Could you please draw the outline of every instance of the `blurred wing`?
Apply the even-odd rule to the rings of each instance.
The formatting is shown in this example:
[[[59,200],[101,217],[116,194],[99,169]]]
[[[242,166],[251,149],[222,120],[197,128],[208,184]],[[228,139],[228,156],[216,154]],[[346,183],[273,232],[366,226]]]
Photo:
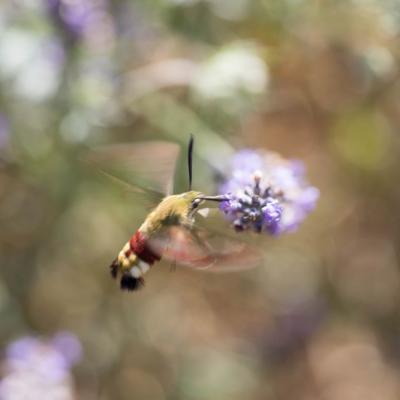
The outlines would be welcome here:
[[[152,142],[146,142],[101,146],[91,150],[87,155],[86,160],[104,174],[110,177],[115,181],[136,192],[152,192],[160,197],[171,194],[173,190],[173,181],[175,170],[176,162],[179,155],[179,146],[173,143],[157,141]]]
[[[150,239],[148,245],[156,254],[160,254],[163,258],[178,264],[201,270],[213,272],[222,272],[235,271],[253,268],[259,264],[261,260],[261,253],[255,248],[238,239],[234,239],[217,233],[198,228],[189,229],[178,226],[166,227],[158,234],[154,237]]]
[[[239,242],[247,245],[253,248],[264,248],[266,244],[267,238],[263,235],[258,234],[251,232],[236,232],[232,227],[230,222],[226,218],[224,214],[218,208],[214,207],[215,208],[204,208],[197,211],[195,226],[200,229],[204,229],[209,232],[218,237],[218,235],[224,238],[229,239],[235,242]]]

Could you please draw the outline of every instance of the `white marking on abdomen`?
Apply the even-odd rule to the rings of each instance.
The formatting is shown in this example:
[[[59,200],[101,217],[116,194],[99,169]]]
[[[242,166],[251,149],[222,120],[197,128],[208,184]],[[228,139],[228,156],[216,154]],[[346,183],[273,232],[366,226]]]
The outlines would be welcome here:
[[[150,265],[147,263],[141,260],[139,262],[139,267],[141,270],[144,275],[150,268]]]
[[[140,278],[142,276],[142,272],[140,268],[137,266],[135,266],[131,268],[130,271],[131,276],[135,278]]]
[[[140,278],[142,276],[150,269],[150,265],[147,263],[141,260],[139,260],[138,264],[134,266],[130,269],[130,273],[132,277],[136,278]]]

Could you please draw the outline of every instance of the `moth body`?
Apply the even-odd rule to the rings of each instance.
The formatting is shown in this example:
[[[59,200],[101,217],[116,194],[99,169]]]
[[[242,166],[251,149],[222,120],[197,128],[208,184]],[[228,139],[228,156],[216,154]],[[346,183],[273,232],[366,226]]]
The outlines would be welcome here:
[[[150,241],[161,232],[164,227],[173,226],[182,226],[190,230],[194,222],[194,217],[199,205],[205,201],[203,193],[191,191],[184,193],[165,197],[153,211],[148,215],[143,223],[121,250],[110,266],[112,276],[115,278],[120,275],[121,279],[120,283],[121,289],[134,290],[139,289],[144,283],[144,275],[154,263],[161,260],[162,256],[148,245]]]

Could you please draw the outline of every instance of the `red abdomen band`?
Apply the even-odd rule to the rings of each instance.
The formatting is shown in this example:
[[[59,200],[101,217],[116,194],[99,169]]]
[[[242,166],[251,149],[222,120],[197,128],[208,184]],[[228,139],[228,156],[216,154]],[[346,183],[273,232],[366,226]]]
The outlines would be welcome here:
[[[161,256],[153,252],[146,243],[146,239],[138,229],[135,234],[131,237],[130,242],[130,247],[131,251],[135,253],[141,260],[151,265],[155,262],[160,260]]]

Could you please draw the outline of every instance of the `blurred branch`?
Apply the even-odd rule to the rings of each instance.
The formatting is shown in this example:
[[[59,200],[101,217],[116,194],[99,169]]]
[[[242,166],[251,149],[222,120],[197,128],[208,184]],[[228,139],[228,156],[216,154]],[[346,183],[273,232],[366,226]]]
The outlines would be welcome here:
[[[128,109],[145,117],[149,123],[162,131],[168,136],[186,145],[187,140],[189,133],[193,133],[196,138],[196,150],[201,157],[206,160],[219,172],[223,172],[225,169],[224,161],[228,159],[233,153],[233,149],[231,145],[223,139],[218,133],[214,131],[201,120],[192,110],[165,94],[158,93],[150,96],[146,96],[138,101],[126,100]]]

